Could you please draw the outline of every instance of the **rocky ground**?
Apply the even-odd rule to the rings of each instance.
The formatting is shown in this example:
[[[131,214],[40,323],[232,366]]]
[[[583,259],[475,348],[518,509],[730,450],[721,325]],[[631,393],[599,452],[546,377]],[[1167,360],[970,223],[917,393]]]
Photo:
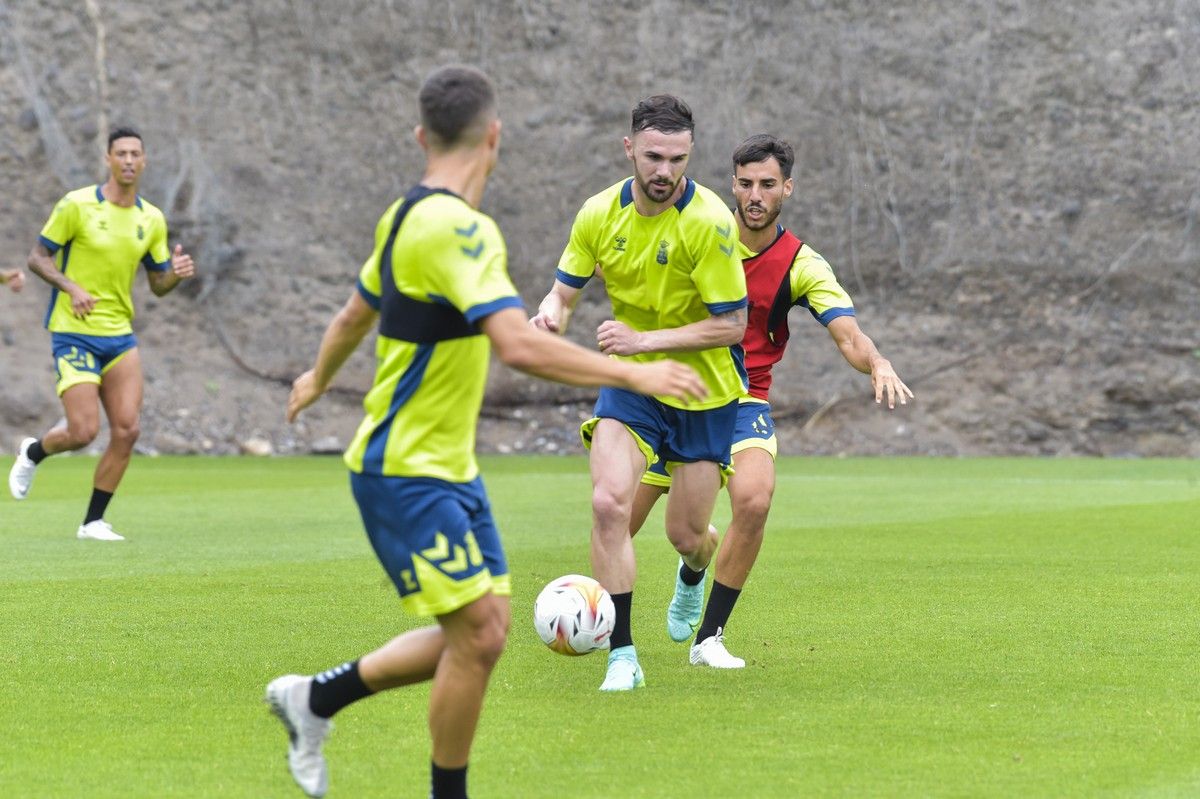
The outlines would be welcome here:
[[[337,450],[355,427],[373,359],[365,350],[346,366],[337,391],[292,428],[281,421],[287,382],[311,360],[325,321],[348,294],[379,212],[419,174],[419,153],[411,141],[415,88],[429,68],[452,59],[479,63],[496,76],[505,124],[504,157],[483,204],[507,234],[513,276],[530,308],[544,295],[574,211],[585,197],[626,175],[619,142],[633,101],[655,91],[675,91],[692,103],[699,123],[692,176],[726,193],[729,151],[746,134],[768,129],[798,144],[797,189],[784,220],[828,258],[855,298],[861,322],[918,395],[915,404],[890,412],[874,406],[866,379],[847,368],[823,330],[800,311],[793,313],[794,339],[774,389],[783,452],[837,454],[1200,456],[1200,228],[1200,8],[1188,3],[1102,2],[1076,8],[1023,3],[915,2],[894,6],[825,2],[702,5],[671,0],[634,4],[412,2],[353,0],[342,5],[172,0],[155,3],[0,2],[0,154],[0,179],[8,186],[0,226],[4,264],[20,264],[58,195],[98,178],[98,136],[115,121],[134,121],[146,135],[150,159],[143,193],[167,212],[173,235],[198,258],[203,278],[160,301],[139,284],[137,324],[148,382],[141,448],[158,452],[228,453],[257,448],[282,453]],[[60,416],[41,318],[48,291],[38,284],[19,296],[0,292],[0,444],[44,429]],[[496,452],[581,452],[575,432],[592,393],[537,383],[495,367],[479,447]],[[594,289],[578,315],[571,336],[584,343],[607,309]]]

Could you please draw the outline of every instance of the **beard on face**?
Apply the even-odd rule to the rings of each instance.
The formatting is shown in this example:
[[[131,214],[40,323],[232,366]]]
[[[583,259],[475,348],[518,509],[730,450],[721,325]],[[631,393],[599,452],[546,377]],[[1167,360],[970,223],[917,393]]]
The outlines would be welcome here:
[[[781,212],[782,204],[782,200],[772,206],[757,204],[752,207],[763,210],[763,217],[757,222],[752,222],[747,216],[747,211],[750,206],[739,203],[738,208],[739,214],[743,222],[748,229],[752,231],[759,231],[773,225]]]
[[[640,175],[636,178],[640,188],[650,199],[656,202],[662,202],[671,197],[679,184],[679,181],[663,184],[657,184],[646,182]]]

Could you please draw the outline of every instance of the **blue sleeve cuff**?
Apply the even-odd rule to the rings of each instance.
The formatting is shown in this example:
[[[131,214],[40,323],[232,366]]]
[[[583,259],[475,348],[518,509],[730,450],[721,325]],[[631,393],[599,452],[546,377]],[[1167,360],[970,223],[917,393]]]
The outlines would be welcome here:
[[[744,297],[739,300],[731,302],[717,303],[705,303],[706,307],[711,315],[719,315],[746,308],[748,304],[748,298]]]
[[[824,326],[828,326],[833,319],[846,316],[852,317],[856,316],[854,308],[831,308],[820,314],[813,312],[814,317]]]
[[[360,280],[355,284],[360,295],[369,306],[374,310],[378,312],[381,306],[381,298],[371,293]]]
[[[561,270],[556,270],[556,279],[561,282],[575,289],[581,289],[586,286],[591,277],[590,275],[586,277],[580,277],[569,274]]]
[[[39,242],[43,244],[50,252],[52,254],[56,253],[63,245],[55,242],[43,236],[39,235]]]
[[[141,263],[148,271],[161,272],[168,270],[171,265],[170,259],[162,263],[157,262],[148,254],[143,257]]]
[[[469,308],[464,315],[470,324],[474,325],[484,318],[500,310],[511,308],[524,309],[522,300],[515,296],[501,298]]]

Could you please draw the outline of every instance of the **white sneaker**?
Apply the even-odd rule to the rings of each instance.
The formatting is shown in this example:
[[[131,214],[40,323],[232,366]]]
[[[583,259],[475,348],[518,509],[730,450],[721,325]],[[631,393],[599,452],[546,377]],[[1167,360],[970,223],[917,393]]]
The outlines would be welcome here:
[[[77,531],[77,538],[105,541],[125,541],[124,537],[114,531],[111,525],[103,519],[99,519],[80,526]]]
[[[21,441],[15,462],[10,471],[9,478],[9,488],[14,499],[23,500],[27,496],[31,486],[37,464],[28,458],[27,453],[29,446],[38,439],[27,437]]]
[[[287,675],[276,678],[267,685],[265,699],[273,713],[284,725],[289,737],[289,744],[287,757],[290,772],[298,786],[310,797],[323,797],[328,789],[328,771],[322,751],[322,745],[333,726],[331,721],[315,715],[309,707],[312,678],[298,675]]]
[[[745,660],[731,655],[725,647],[722,631],[723,628],[718,628],[716,634],[691,647],[689,659],[692,665],[700,665],[723,669],[739,669],[745,667]]]

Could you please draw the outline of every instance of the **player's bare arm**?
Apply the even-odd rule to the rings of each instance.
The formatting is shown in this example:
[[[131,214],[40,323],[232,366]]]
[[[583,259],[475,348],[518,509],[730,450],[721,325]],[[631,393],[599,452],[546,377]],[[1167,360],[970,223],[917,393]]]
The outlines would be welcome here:
[[[579,298],[581,290],[570,286],[556,279],[551,290],[539,305],[538,313],[529,320],[530,324],[537,328],[548,332],[561,334],[565,332],[572,311]]]
[[[870,375],[877,403],[881,403],[886,393],[888,409],[894,409],[898,397],[900,405],[906,404],[908,398],[913,398],[913,393],[900,379],[889,361],[881,355],[870,338],[862,331],[853,317],[843,316],[832,320],[827,328],[847,362],[860,372]]]
[[[171,256],[171,269],[160,271],[147,271],[147,276],[152,292],[157,296],[161,297],[173,290],[183,280],[195,276],[195,266],[192,257],[183,251],[182,245],[177,244]]]
[[[331,321],[323,336],[314,367],[301,375],[295,380],[287,403],[286,420],[293,423],[302,410],[315,402],[326,390],[337,372],[375,324],[378,314],[361,296],[356,290]]]
[[[7,285],[11,291],[15,293],[21,291],[24,285],[25,279],[24,272],[19,269],[9,269],[7,270],[0,270],[0,285]]]
[[[647,331],[637,331],[618,321],[606,320],[597,328],[597,341],[601,351],[607,355],[630,355],[654,352],[660,353],[697,351],[738,344],[743,338],[747,321],[747,313],[744,308],[711,316],[706,319],[676,328]]]
[[[480,325],[491,341],[498,357],[507,365],[520,371],[557,382],[583,387],[614,386],[649,395],[670,396],[685,401],[703,399],[708,393],[702,380],[691,368],[671,361],[662,361],[651,364],[639,364],[614,360],[587,350],[557,336],[549,335],[525,322],[523,314],[514,307],[489,315]]]
[[[85,318],[94,308],[96,300],[86,291],[65,276],[55,263],[53,254],[39,241],[34,246],[27,260],[27,265],[31,272],[55,288],[67,294],[71,299],[73,314],[79,318]]]

